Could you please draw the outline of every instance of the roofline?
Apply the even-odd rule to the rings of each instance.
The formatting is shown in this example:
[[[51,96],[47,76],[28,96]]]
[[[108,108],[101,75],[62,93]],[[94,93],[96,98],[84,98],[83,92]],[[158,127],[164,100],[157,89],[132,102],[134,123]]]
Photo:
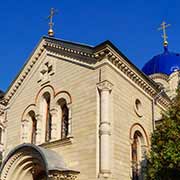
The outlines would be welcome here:
[[[50,40],[64,43],[71,44],[76,46],[80,46],[86,48],[93,51],[91,52],[94,53],[95,53],[107,47],[108,46],[123,58],[128,64],[131,68],[135,70],[135,72],[139,74],[143,79],[147,81],[147,83],[158,92],[160,92],[160,88],[158,88],[158,85],[145,74],[137,67],[121,52],[111,41],[107,40],[93,47],[89,45],[82,44],[74,42],[62,40],[61,39],[53,38],[45,36],[43,36],[39,41],[33,50],[30,55],[25,62],[19,73],[17,74],[15,78],[11,83],[7,90],[6,91],[4,97],[8,93],[11,88],[28,63],[30,59],[31,59],[38,47],[42,42],[44,40],[46,41]]]
[[[160,90],[154,81],[151,79],[136,66],[128,59],[128,57],[123,54],[111,41],[107,40],[98,45],[93,48],[97,51],[99,49],[101,49],[108,45],[119,54],[122,58],[126,60],[126,61],[132,68],[136,70],[136,72],[142,75],[144,79],[145,78],[157,91],[161,91]]]
[[[30,54],[30,56],[28,56],[28,57],[23,65],[21,69],[12,81],[7,89],[4,94],[4,97],[7,93],[11,88],[14,83],[18,78],[21,73],[24,69],[27,64],[33,55],[37,48],[43,40],[44,38],[43,36],[38,42],[37,44]]]
[[[65,43],[69,43],[69,44],[81,46],[86,48],[93,49],[93,46],[83,44],[69,41],[61,40],[62,39],[53,38],[45,36],[42,36],[35,47],[34,47],[32,51],[26,60],[24,64],[21,69],[15,77],[11,82],[7,89],[4,93],[5,96],[7,93],[11,88],[14,83],[18,78],[21,73],[24,69],[27,64],[33,55],[37,48],[43,40],[48,40],[57,41]]]
[[[83,47],[92,49],[95,47],[92,45],[90,45],[77,42],[70,41],[62,39],[52,37],[44,36],[41,38],[46,39],[59,42],[66,43],[74,45]]]

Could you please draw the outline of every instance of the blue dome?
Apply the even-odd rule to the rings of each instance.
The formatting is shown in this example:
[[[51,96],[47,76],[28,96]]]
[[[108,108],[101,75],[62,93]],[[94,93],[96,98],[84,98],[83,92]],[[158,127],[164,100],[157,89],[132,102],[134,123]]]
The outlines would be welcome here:
[[[180,70],[180,54],[178,53],[169,52],[167,47],[164,47],[164,51],[163,53],[153,57],[151,60],[146,63],[142,69],[143,72],[147,75],[151,75],[157,73],[161,73],[169,75],[173,72],[177,70]]]

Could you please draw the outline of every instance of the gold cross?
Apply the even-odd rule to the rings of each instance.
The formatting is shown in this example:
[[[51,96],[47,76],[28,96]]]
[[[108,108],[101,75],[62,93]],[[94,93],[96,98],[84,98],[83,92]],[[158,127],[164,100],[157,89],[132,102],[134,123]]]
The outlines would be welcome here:
[[[162,38],[164,39],[164,46],[167,46],[168,44],[167,40],[168,36],[166,34],[166,28],[170,26],[170,24],[166,24],[166,23],[167,22],[163,21],[160,28],[158,28],[158,30],[162,30],[163,32]]]
[[[52,37],[54,36],[53,25],[54,27],[53,18],[55,14],[55,12],[54,8],[51,8],[50,12],[50,16],[49,14],[48,19],[50,19],[49,25],[49,29],[48,34],[51,38]]]

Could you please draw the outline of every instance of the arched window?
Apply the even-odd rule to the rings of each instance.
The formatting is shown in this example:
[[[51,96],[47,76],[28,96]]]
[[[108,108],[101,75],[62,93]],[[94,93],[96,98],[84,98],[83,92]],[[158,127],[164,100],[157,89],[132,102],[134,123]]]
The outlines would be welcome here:
[[[133,180],[138,180],[142,179],[143,176],[142,171],[144,167],[146,162],[144,161],[146,161],[144,155],[145,157],[144,141],[144,139],[142,135],[139,131],[136,131],[134,134],[133,138],[132,149],[132,174]]]
[[[132,143],[131,144],[131,153],[132,171],[132,180],[140,180],[144,178],[144,169],[146,166],[146,153],[149,147],[149,140],[146,132],[144,128],[141,124],[137,123],[134,123],[130,129],[130,138]]]
[[[45,140],[46,142],[50,141],[52,138],[51,134],[52,132],[52,117],[50,111],[50,104],[51,100],[50,95],[49,93],[45,93],[44,95],[45,103],[45,112],[44,110],[45,114],[46,125]]]
[[[68,130],[69,126],[69,110],[67,106],[67,103],[65,99],[61,98],[58,102],[59,106],[60,104],[61,112],[61,138],[65,138],[68,136],[69,128]]]
[[[30,111],[29,114],[29,115],[31,119],[31,123],[32,125],[31,130],[32,128],[31,135],[31,142],[32,144],[36,144],[37,132],[37,119],[36,119],[34,111]]]

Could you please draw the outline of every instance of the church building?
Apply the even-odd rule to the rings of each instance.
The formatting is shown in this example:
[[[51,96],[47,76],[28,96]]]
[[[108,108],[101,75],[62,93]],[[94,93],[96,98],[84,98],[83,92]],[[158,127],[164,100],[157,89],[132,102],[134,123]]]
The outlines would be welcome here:
[[[57,39],[53,37],[52,26],[49,31],[49,37],[42,37],[36,48],[23,67],[6,92],[0,91],[0,151],[3,157],[2,164],[0,170],[0,180],[143,180],[143,169],[146,165],[146,161],[145,157],[151,146],[151,134],[161,120],[161,114],[168,106],[175,95],[177,86],[179,81],[180,54],[168,51],[168,44],[166,38],[166,34],[164,34],[164,51],[160,54],[155,56],[145,64],[141,71],[118,49],[109,41],[103,42],[94,47],[78,43]],[[166,24],[162,23],[161,27],[165,30]]]

